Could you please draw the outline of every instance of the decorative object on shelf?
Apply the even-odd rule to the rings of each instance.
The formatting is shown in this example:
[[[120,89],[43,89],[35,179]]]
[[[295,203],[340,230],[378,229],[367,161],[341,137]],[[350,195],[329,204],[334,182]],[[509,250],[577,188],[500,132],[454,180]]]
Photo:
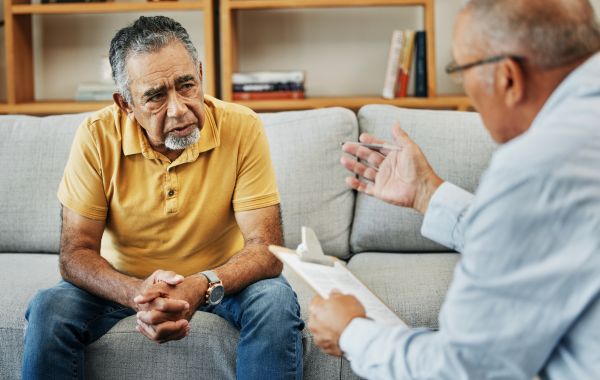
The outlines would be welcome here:
[[[233,88],[233,100],[270,100],[293,99],[305,99],[304,83],[305,77],[304,72],[300,71],[267,71],[265,72],[234,73],[232,78]]]

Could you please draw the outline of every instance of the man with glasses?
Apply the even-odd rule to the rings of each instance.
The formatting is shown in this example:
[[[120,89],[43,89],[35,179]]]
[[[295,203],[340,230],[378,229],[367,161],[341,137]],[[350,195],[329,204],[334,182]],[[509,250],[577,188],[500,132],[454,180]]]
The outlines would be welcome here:
[[[425,214],[422,230],[423,235],[463,253],[440,315],[440,331],[384,326],[366,318],[362,305],[353,297],[335,293],[327,300],[318,297],[311,303],[309,326],[317,344],[329,354],[346,356],[359,376],[375,379],[530,379],[537,374],[548,379],[600,379],[600,52],[600,28],[588,0],[470,0],[457,18],[454,36],[454,62],[446,70],[460,80],[493,138],[500,144],[475,196],[441,179],[433,171],[418,146],[396,125],[393,130],[395,142],[403,150],[376,152],[350,143],[342,148],[354,158],[342,157],[343,166],[358,176],[346,180],[355,189],[398,206],[411,207]],[[364,134],[360,140],[366,143],[383,143],[378,138]],[[356,161],[355,157],[370,163],[369,167]]]

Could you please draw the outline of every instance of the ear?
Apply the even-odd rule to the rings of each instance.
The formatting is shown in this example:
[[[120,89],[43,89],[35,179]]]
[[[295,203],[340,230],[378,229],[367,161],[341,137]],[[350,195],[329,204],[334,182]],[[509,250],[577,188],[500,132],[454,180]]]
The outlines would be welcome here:
[[[135,121],[135,118],[132,107],[129,104],[121,94],[117,92],[114,92],[112,96],[115,103],[122,111],[122,112],[126,113],[128,117],[131,121]]]
[[[496,72],[496,91],[503,97],[505,105],[509,108],[513,108],[525,99],[525,76],[521,65],[513,59],[507,58],[499,63]]]
[[[199,65],[199,77],[202,82],[203,76],[203,69],[202,62],[200,62]]]

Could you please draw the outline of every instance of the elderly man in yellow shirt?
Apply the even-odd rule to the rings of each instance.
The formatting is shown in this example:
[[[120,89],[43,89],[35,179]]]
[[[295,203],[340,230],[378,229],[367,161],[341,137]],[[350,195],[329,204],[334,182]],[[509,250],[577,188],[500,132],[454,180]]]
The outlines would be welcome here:
[[[179,23],[166,17],[141,17],[133,24],[117,32],[110,45],[110,61],[118,92],[114,94],[115,104],[103,109],[86,119],[77,131],[57,197],[63,205],[60,262],[62,281],[53,288],[39,292],[31,302],[26,314],[28,322],[22,371],[23,379],[46,378],[84,378],[84,348],[103,335],[118,321],[130,315],[137,315],[137,331],[159,343],[185,338],[190,332],[190,320],[197,309],[219,315],[240,329],[236,368],[237,378],[260,379],[302,379],[302,349],[301,339],[302,323],[296,296],[281,274],[282,266],[267,250],[267,244],[282,244],[282,234],[278,194],[266,137],[260,119],[249,109],[203,95],[201,65],[187,32]]]

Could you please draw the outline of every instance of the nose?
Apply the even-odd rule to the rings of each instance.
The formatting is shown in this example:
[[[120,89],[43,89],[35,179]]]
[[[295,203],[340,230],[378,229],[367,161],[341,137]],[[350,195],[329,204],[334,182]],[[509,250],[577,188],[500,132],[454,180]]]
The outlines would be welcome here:
[[[186,113],[187,107],[184,102],[182,102],[177,92],[169,94],[168,98],[167,111],[167,116],[175,118],[182,116]]]

